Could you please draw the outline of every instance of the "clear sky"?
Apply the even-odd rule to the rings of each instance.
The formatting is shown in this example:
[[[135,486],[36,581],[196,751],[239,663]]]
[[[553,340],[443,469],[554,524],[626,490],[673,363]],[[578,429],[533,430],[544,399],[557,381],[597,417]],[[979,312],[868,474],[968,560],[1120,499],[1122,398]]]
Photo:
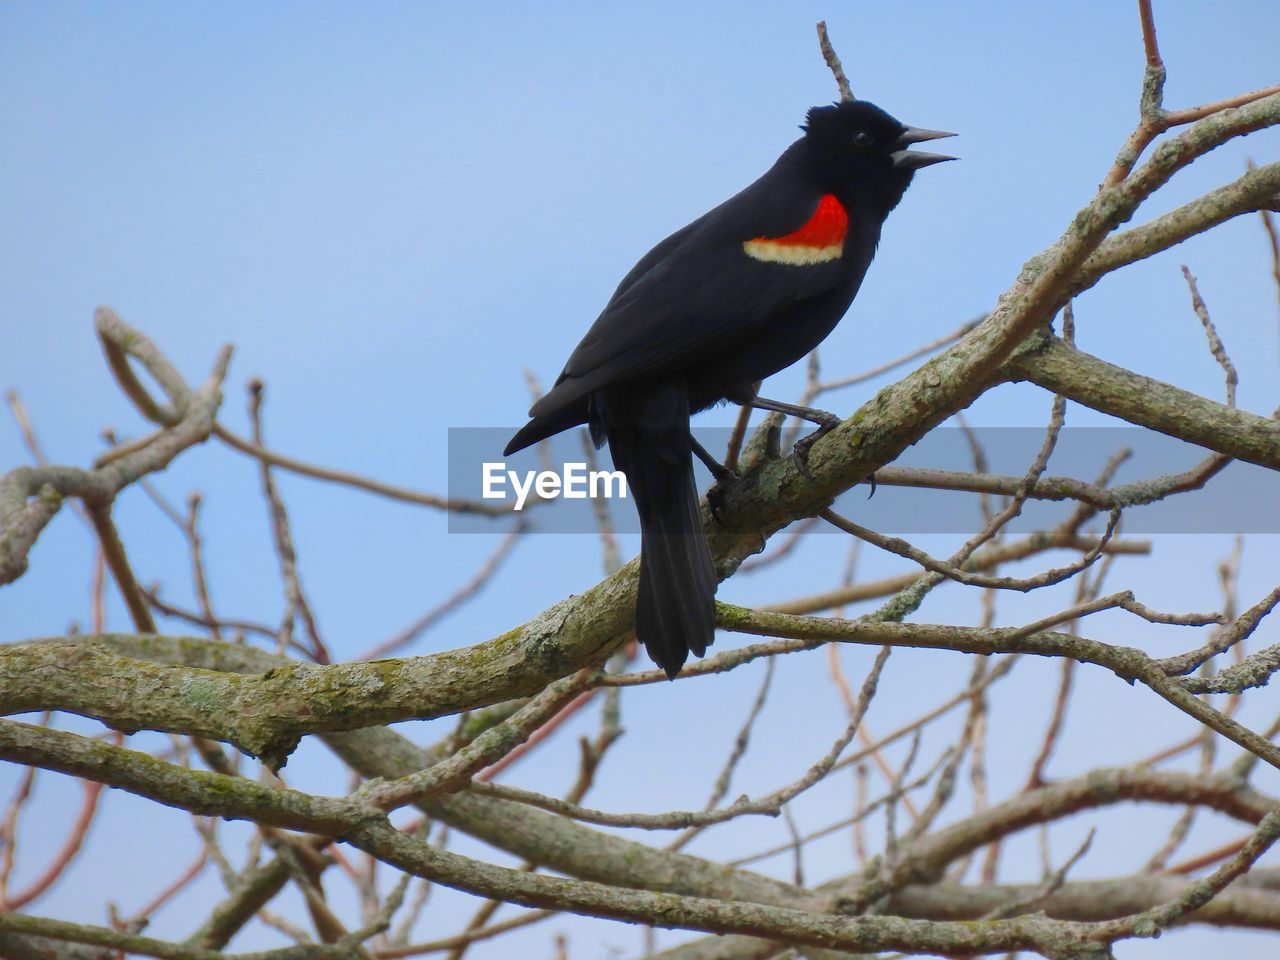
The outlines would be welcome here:
[[[151,337],[192,381],[201,381],[222,342],[237,344],[223,420],[244,431],[243,381],[266,378],[268,440],[281,451],[423,489],[443,490],[447,427],[521,425],[528,400],[524,368],[549,381],[624,272],[653,243],[757,177],[795,136],[805,110],[836,95],[814,41],[813,22],[826,18],[855,90],[911,124],[959,131],[947,148],[963,161],[924,171],[886,227],[880,252],[853,310],[822,351],[826,370],[852,374],[930,340],[989,307],[1027,257],[1049,244],[1092,193],[1135,119],[1142,46],[1132,3],[656,3],[641,4],[236,3],[0,4],[0,386],[20,391],[54,460],[83,465],[98,451],[104,425],[133,436],[145,429],[111,381],[91,331],[92,308],[106,302]],[[1276,407],[1280,336],[1262,231],[1251,217],[1106,281],[1076,304],[1081,347],[1139,371],[1218,398],[1223,386],[1177,268],[1190,264],[1241,375],[1240,406],[1265,413]],[[397,630],[459,586],[494,547],[493,537],[447,535],[443,516],[282,475],[310,596],[336,654],[350,656]],[[700,805],[759,678],[748,672],[636,694],[624,707],[629,734],[593,803],[616,810]],[[157,482],[175,500],[202,489],[215,601],[226,614],[277,619],[281,595],[253,464],[213,443],[184,457]],[[1280,4],[1157,2],[1170,106],[1189,105],[1274,83]],[[445,650],[497,634],[599,577],[597,540],[562,536],[524,541],[495,587],[427,635],[413,652]],[[36,911],[97,922],[106,875],[125,909],[141,904],[196,846],[184,817],[166,812],[136,818],[129,834],[100,828],[72,879]],[[818,656],[786,664],[738,790],[770,787],[823,752],[841,711]],[[26,579],[0,593],[0,640],[56,633],[88,618],[89,537],[68,511],[43,536]],[[1185,726],[1140,690],[1112,700],[1124,720],[1077,711],[1058,774],[1121,761],[1163,744]],[[1154,605],[1197,610],[1218,603],[1214,569],[1230,537],[1158,537],[1155,563],[1118,568],[1116,581]],[[121,498],[117,515],[140,578],[183,602],[191,597],[185,554],[175,533],[136,489]],[[872,721],[883,730],[962,682],[967,660],[891,660],[886,702]],[[1112,816],[1080,876],[1136,869],[1167,830],[1173,811]],[[1211,154],[1138,214],[1143,220],[1239,175],[1246,157],[1280,157],[1280,134],[1269,132]],[[764,602],[838,581],[844,544],[825,536],[808,559],[764,581],[734,581],[725,598]],[[1038,739],[1057,665],[1030,664],[1022,687],[996,702],[994,737],[1015,755],[1029,725]],[[991,426],[1044,424],[1050,398],[1026,387],[1001,389],[975,406],[973,420]],[[627,928],[565,923],[575,959],[639,943]],[[1256,598],[1273,585],[1277,544],[1261,536],[1247,545],[1241,597]],[[289,768],[298,785],[330,793],[346,788],[317,747],[305,747]],[[184,937],[218,887],[213,876],[155,924],[156,935]],[[1124,957],[1196,957],[1213,935],[1200,931],[1120,948]],[[74,797],[49,781],[30,830],[52,844]],[[520,783],[557,792],[572,778],[572,741],[555,761],[522,771]],[[953,590],[920,615],[971,619],[977,603]],[[0,424],[0,469],[26,460],[16,428]],[[845,780],[806,811],[815,825],[848,800]],[[753,835],[727,829],[696,850],[727,856]],[[810,864],[814,876],[837,872],[848,855],[835,847]],[[831,397],[835,410],[849,412],[883,381]],[[146,806],[113,794],[104,826]],[[795,370],[770,385],[775,396],[795,396],[801,379]],[[1115,695],[1114,679],[1083,670],[1086,687]],[[1097,817],[1065,829],[1063,857]],[[275,943],[269,930],[250,929],[236,946]],[[864,550],[864,575],[898,568]],[[534,928],[523,943],[546,953],[549,928]],[[442,894],[435,919],[471,906]],[[799,758],[793,748],[798,730],[821,730]],[[1015,597],[1000,612],[1007,623],[1031,608]],[[125,630],[128,619],[113,598],[107,625]],[[870,658],[850,651],[846,668],[859,677]],[[1021,760],[992,789],[1015,788]],[[1106,422],[1074,407],[1071,424]],[[502,947],[476,947],[475,958],[502,957]],[[1263,950],[1260,939],[1238,935],[1240,949]],[[704,732],[699,717],[734,716]],[[955,539],[921,540],[938,551]]]

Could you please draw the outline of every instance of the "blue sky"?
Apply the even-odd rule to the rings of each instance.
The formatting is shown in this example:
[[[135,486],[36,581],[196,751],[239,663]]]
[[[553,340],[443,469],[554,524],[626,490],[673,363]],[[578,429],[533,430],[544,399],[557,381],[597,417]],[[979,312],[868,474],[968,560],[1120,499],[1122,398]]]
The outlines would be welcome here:
[[[244,431],[243,381],[267,379],[267,439],[282,451],[424,489],[443,489],[447,427],[520,425],[527,402],[525,367],[549,381],[623,273],[654,242],[754,179],[795,136],[806,108],[836,94],[814,43],[813,22],[825,16],[856,91],[912,124],[956,130],[959,162],[924,171],[886,227],[879,256],[849,316],[823,348],[825,369],[850,374],[905,352],[988,308],[1025,259],[1051,242],[1100,181],[1135,117],[1142,48],[1129,3],[1031,4],[725,4],[246,4],[0,4],[0,332],[0,386],[20,391],[54,460],[87,463],[105,425],[132,436],[144,428],[110,380],[91,331],[92,308],[106,302],[152,338],[193,382],[201,380],[222,342],[237,344],[223,422]],[[1177,269],[1189,263],[1241,375],[1240,405],[1264,413],[1276,407],[1280,338],[1261,227],[1250,217],[1106,281],[1076,304],[1082,348],[1216,398],[1223,388]],[[444,517],[282,475],[309,592],[334,651],[350,656],[401,627],[464,582],[495,544],[489,536],[448,536]],[[699,718],[743,714],[759,674],[734,675],[639,693],[626,705],[629,734],[594,802],[614,810],[701,804],[737,723],[702,726]],[[226,614],[276,619],[281,597],[253,464],[214,444],[187,454],[157,482],[176,501],[201,488],[215,601]],[[1157,4],[1171,107],[1273,84],[1280,6],[1259,2]],[[489,637],[598,578],[598,545],[593,537],[530,537],[493,588],[425,637],[415,652],[443,650]],[[89,538],[69,512],[44,534],[26,579],[0,593],[0,638],[58,633],[88,616]],[[169,850],[193,844],[183,816],[159,813],[131,836],[100,829],[77,873],[39,911],[94,921],[107,865],[123,865],[121,900],[136,905],[156,886]],[[786,664],[740,789],[777,785],[798,726],[822,732],[808,753],[819,756],[840,715],[819,656]],[[1074,716],[1059,773],[1136,756],[1183,727],[1152,699],[1085,670],[1081,679],[1124,716],[1129,740],[1113,743],[1114,714]],[[1153,605],[1195,610],[1217,604],[1214,568],[1231,538],[1162,536],[1154,563],[1118,568],[1116,580]],[[190,598],[185,554],[175,533],[136,490],[121,498],[117,516],[140,576],[177,600]],[[874,725],[884,729],[963,680],[968,661],[895,657]],[[1206,157],[1138,214],[1144,220],[1240,174],[1246,157],[1280,156],[1280,135],[1268,131]],[[844,545],[825,536],[801,564],[724,589],[728,599],[762,603],[838,579]],[[1028,721],[1038,736],[1056,665],[1028,664],[1022,686],[997,697],[994,736],[1015,757]],[[1165,813],[1117,816],[1080,875],[1134,868],[1168,828]],[[972,419],[993,427],[1043,424],[1050,398],[1029,387],[1008,387],[976,404]],[[1241,592],[1246,601],[1269,590],[1276,544],[1261,536],[1248,543]],[[318,749],[305,748],[290,768],[299,784],[331,793],[344,787]],[[1122,957],[1196,957],[1208,935],[1198,932],[1122,948]],[[630,929],[568,924],[576,956],[637,941]],[[572,775],[572,741],[554,762],[521,771],[523,784],[558,791]],[[977,600],[955,590],[933,599],[920,616],[972,619]],[[50,779],[31,830],[57,838],[62,798]],[[197,894],[155,924],[157,935],[184,936],[202,898]],[[17,430],[0,425],[0,469],[25,461]],[[816,825],[849,791],[843,781],[806,811]],[[1116,619],[1098,622],[1161,645],[1178,639]],[[748,840],[730,828],[700,849],[719,856]],[[1020,597],[1004,599],[1004,623],[1043,609]],[[876,384],[831,396],[832,407],[848,413]],[[770,384],[779,397],[798,393],[798,371]],[[815,874],[840,869],[841,848],[812,864]],[[866,576],[898,567],[864,550]],[[112,795],[116,823],[140,803]],[[870,657],[850,651],[846,667],[857,677]],[[240,947],[270,942],[270,932],[249,930]],[[432,930],[462,900],[444,896]],[[537,928],[525,942],[542,952],[550,934]],[[1073,407],[1074,425],[1106,421]],[[113,599],[108,625],[127,626]]]

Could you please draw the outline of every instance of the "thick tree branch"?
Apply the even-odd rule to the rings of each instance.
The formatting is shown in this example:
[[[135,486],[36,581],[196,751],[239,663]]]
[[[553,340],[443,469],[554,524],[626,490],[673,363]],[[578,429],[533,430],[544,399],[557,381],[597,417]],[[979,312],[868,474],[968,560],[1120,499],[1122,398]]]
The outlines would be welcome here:
[[[1052,918],[1080,921],[1105,921],[1154,908],[1184,895],[1191,884],[1183,878],[1159,874],[1141,874],[1108,880],[1068,882],[1036,906]],[[1035,885],[968,885],[944,883],[906,887],[891,896],[885,910],[898,915],[940,920],[977,920],[1011,903],[1018,902],[1036,893]],[[1202,923],[1217,926],[1280,930],[1280,892],[1253,888],[1236,884],[1182,919],[1182,923]]]
[[[1280,421],[1226,406],[1185,390],[1130,371],[1073,348],[1057,338],[1046,338],[1043,343],[1016,356],[1004,371],[1010,380],[1029,381],[1099,411],[1243,461],[1280,470]]]
[[[1280,163],[1273,163],[1250,171],[1238,179],[1151,221],[1107,239],[1084,263],[1071,286],[1072,296],[1095,285],[1106,274],[1167,249],[1242,214],[1280,207]]]
[[[100,720],[124,731],[154,729],[223,741],[274,764],[282,764],[303,735],[455,713],[487,703],[482,680],[500,668],[509,673],[508,691],[498,700],[538,692],[547,681],[540,673],[522,677],[520,651],[507,647],[508,659],[493,661],[491,651],[479,646],[428,657],[325,665],[286,661],[267,666],[261,674],[245,675],[213,669],[193,669],[123,656],[113,650],[113,635],[7,645],[0,649],[0,712],[19,713],[37,709],[41,701],[57,701],[59,709]],[[143,648],[150,641],[169,643],[169,638],[143,638]],[[176,638],[177,646],[196,641],[192,638]]]
[[[0,704],[8,713],[58,709],[93,717],[123,729],[159,729],[226,741],[257,756],[281,762],[304,734],[347,730],[463,709],[465,704],[441,704],[440,662],[458,659],[477,649],[413,659],[325,665],[290,663],[249,675],[173,665],[119,655],[112,647],[184,646],[199,642],[183,638],[103,636],[14,644],[0,651]],[[1128,681],[1139,679],[1185,711],[1280,768],[1280,749],[1186,693],[1177,681],[1168,680],[1162,665],[1141,651],[1043,630],[1039,625],[1021,628],[981,628],[804,617],[719,604],[719,624],[726,629],[799,641],[795,649],[833,641],[944,649],[970,653],[1026,653],[1069,658],[1106,667]],[[705,661],[702,667],[710,670],[722,659],[740,660],[751,651],[728,651]]]

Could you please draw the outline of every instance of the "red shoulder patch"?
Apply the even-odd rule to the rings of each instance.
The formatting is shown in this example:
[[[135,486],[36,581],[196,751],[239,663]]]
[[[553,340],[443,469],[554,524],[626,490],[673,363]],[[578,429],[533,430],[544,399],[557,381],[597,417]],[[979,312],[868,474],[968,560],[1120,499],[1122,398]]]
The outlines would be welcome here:
[[[768,239],[780,244],[819,247],[826,247],[843,242],[848,229],[848,218],[846,210],[833,194],[824,194],[821,199],[815,212],[805,224],[795,231],[784,236],[773,238],[758,237],[762,240]]]
[[[757,237],[744,243],[744,251],[755,259],[797,265],[810,265],[837,259],[842,255],[844,241],[848,227],[847,211],[834,195],[824,194],[816,209],[808,221],[795,231],[779,237]]]

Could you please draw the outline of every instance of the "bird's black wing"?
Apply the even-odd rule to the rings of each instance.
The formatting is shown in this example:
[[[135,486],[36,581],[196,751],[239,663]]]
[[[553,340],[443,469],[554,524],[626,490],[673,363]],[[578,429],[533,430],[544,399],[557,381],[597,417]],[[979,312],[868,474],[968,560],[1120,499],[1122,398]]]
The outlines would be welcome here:
[[[571,355],[554,388],[531,408],[532,417],[547,416],[603,386],[683,369],[736,344],[789,305],[826,292],[838,283],[843,272],[839,259],[802,266],[760,261],[747,256],[743,244],[754,238],[782,236],[804,225],[817,209],[822,192],[784,166],[785,156],[778,166],[742,192],[659,244],[624,278],[608,305]]]

